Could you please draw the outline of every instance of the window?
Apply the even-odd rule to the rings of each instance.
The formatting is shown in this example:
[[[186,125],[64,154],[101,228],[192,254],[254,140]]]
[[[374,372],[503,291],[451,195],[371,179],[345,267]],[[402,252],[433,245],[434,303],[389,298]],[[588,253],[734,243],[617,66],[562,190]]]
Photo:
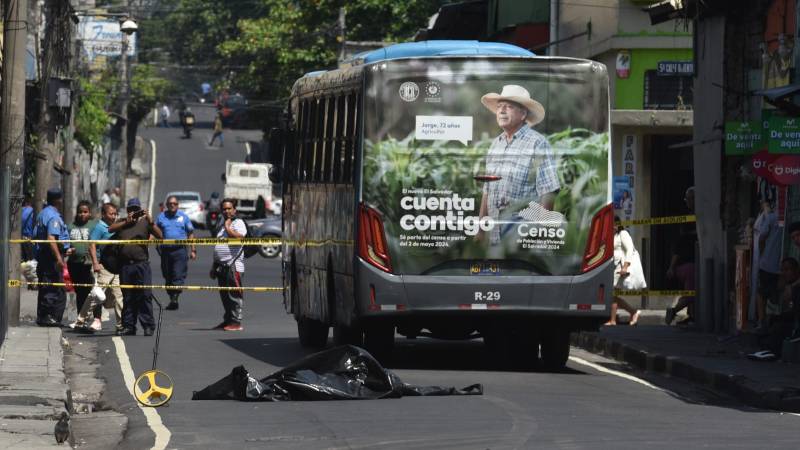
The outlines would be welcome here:
[[[659,76],[656,70],[651,70],[645,72],[644,99],[644,109],[668,110],[681,109],[692,109],[693,95],[693,87],[692,76],[688,75],[684,76]]]
[[[334,139],[332,157],[332,181],[337,182],[343,181],[342,169],[344,140],[344,127],[346,112],[345,102],[346,96],[340,96],[335,99],[336,105],[336,110],[334,130],[335,130],[333,135]]]

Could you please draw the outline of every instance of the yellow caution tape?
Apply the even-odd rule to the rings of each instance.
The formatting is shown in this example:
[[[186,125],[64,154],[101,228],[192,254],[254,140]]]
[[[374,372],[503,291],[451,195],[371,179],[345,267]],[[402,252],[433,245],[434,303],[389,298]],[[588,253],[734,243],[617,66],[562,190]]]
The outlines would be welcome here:
[[[130,285],[122,284],[118,285],[104,284],[97,284],[98,287],[105,288],[109,288],[118,287],[122,289],[152,289],[175,290],[198,291],[239,291],[262,292],[280,292],[285,289],[282,287],[248,287],[250,286],[234,287],[206,286],[191,286],[149,285]],[[54,287],[86,287],[90,288],[95,286],[95,284],[85,283],[44,282],[32,282],[12,279],[8,281],[8,287],[13,288],[17,288],[23,285],[37,287],[49,286]]]
[[[102,245],[117,244],[130,245],[193,245],[208,246],[222,244],[239,245],[243,246],[282,245],[297,247],[318,247],[330,245],[343,245],[352,246],[355,242],[351,240],[305,240],[289,241],[273,238],[200,238],[196,239],[153,239],[147,240],[141,239],[119,240],[59,240],[54,242],[63,243],[75,243],[88,244],[92,243]],[[15,244],[28,243],[49,243],[54,241],[47,240],[27,239],[13,239],[8,242]]]
[[[622,290],[614,289],[614,295],[623,296],[692,296],[696,296],[696,291],[692,290],[650,290],[646,289],[642,290]]]
[[[670,216],[640,219],[626,220],[621,222],[623,226],[638,225],[664,225],[668,224],[691,223],[696,222],[696,215],[684,215],[682,216]]]

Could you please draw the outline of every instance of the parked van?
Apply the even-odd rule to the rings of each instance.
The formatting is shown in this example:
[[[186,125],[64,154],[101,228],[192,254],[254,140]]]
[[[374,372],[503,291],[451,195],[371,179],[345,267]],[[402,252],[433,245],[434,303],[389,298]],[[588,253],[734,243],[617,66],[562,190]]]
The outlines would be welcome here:
[[[224,176],[225,185],[223,197],[238,199],[237,211],[241,214],[257,218],[265,217],[269,213],[274,213],[272,190],[272,186],[268,176],[271,165],[266,163],[250,163],[226,161],[226,170]]]

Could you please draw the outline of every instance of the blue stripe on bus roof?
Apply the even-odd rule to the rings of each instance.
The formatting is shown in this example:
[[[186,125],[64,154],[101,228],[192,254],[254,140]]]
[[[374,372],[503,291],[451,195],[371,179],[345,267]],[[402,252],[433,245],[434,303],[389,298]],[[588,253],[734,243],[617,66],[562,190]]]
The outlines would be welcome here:
[[[433,40],[427,41],[395,44],[390,46],[357,54],[341,64],[358,65],[372,63],[379,61],[404,58],[434,56],[475,55],[494,56],[517,56],[530,57],[536,55],[528,50],[511,44],[492,42],[482,42],[471,40]],[[326,70],[318,70],[306,73],[303,77],[317,77],[329,71]]]
[[[532,52],[514,45],[503,43],[460,40],[434,40],[417,42],[396,44],[391,46],[362,53],[354,56],[353,60],[361,60],[365,63],[372,63],[378,61],[414,57],[459,55],[529,56],[536,56]]]

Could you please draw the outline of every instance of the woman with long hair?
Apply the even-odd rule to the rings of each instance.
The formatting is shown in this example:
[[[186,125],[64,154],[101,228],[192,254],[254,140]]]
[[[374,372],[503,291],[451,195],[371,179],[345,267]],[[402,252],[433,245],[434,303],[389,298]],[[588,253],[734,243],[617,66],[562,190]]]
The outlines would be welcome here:
[[[634,290],[646,288],[641,262],[630,235],[622,225],[619,217],[615,215],[614,254],[614,289]],[[619,296],[615,295],[611,305],[610,320],[604,324],[610,326],[617,325],[617,312],[620,307],[631,315],[630,325],[635,326],[638,322],[640,311],[634,308]]]

